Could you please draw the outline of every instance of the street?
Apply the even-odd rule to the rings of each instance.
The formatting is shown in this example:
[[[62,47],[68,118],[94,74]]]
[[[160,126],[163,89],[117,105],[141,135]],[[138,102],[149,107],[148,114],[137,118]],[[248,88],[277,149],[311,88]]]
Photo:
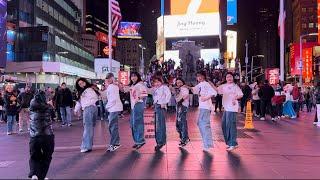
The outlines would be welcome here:
[[[179,141],[178,134],[175,129],[175,114],[167,114],[167,145],[159,152],[154,152],[155,141],[154,136],[153,113],[151,109],[147,109],[145,113],[145,127],[146,145],[137,151],[132,150],[133,143],[127,114],[120,122],[120,129],[121,147],[115,152],[106,152],[106,147],[109,137],[105,121],[97,121],[93,151],[89,153],[79,153],[82,134],[82,122],[74,120],[72,127],[61,127],[55,123],[55,150],[47,177],[51,179],[73,179],[132,178],[136,179],[149,178],[159,179],[163,178],[192,178],[196,179],[203,178],[228,178],[233,179],[237,178],[254,179],[260,178],[269,179],[319,178],[320,174],[318,164],[320,160],[319,146],[320,142],[320,128],[313,126],[314,110],[310,113],[302,112],[299,119],[283,119],[275,123],[269,120],[265,121],[254,120],[255,131],[244,130],[244,115],[238,113],[238,136],[239,148],[232,152],[228,153],[224,142],[220,125],[221,113],[211,115],[214,138],[214,150],[210,153],[203,152],[199,130],[196,124],[198,109],[190,109],[188,113],[189,133],[191,141],[183,150],[178,147]],[[0,169],[1,179],[26,179],[29,168],[28,164],[29,152],[28,141],[29,137],[27,133],[6,136],[5,124],[1,123],[0,128],[1,132],[0,139]]]

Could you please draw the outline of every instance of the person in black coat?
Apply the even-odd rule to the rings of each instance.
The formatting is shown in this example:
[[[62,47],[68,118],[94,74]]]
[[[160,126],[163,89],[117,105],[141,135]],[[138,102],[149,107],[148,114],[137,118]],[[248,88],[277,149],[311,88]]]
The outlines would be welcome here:
[[[274,89],[269,85],[269,81],[267,80],[266,79],[262,87],[259,89],[258,94],[261,100],[261,116],[260,120],[265,120],[265,115],[267,110],[268,110],[272,118],[272,120],[275,120],[275,116],[273,112],[271,100],[275,93]]]
[[[52,122],[50,116],[51,111],[51,107],[46,101],[45,91],[38,90],[35,95],[30,104],[30,140],[29,144],[30,152],[30,157],[29,161],[30,171],[28,177],[34,179],[44,179],[47,173],[52,159],[52,155],[54,151],[54,135],[52,126]]]
[[[60,107],[60,111],[62,120],[62,126],[69,125],[67,126],[71,126],[71,109],[73,106],[72,92],[71,92],[69,88],[66,87],[66,83],[62,83],[61,85],[61,89],[58,92],[57,99],[57,103],[58,103]]]

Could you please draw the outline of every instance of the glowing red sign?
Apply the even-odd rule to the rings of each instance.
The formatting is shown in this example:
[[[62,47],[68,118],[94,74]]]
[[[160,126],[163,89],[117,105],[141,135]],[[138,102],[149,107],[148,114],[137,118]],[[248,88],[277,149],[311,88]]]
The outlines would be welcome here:
[[[108,35],[102,32],[98,32],[100,31],[96,32],[96,36],[98,41],[103,42],[107,44],[108,44]],[[116,46],[116,39],[114,38],[112,38],[112,46]]]

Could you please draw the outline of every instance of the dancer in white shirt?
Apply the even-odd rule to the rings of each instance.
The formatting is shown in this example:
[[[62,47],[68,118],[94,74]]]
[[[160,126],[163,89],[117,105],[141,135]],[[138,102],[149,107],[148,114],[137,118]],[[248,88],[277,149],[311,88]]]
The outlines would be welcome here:
[[[203,144],[203,150],[205,151],[209,151],[211,147],[212,149],[213,147],[213,140],[211,127],[210,122],[210,118],[211,110],[213,106],[211,98],[217,95],[217,93],[213,86],[208,82],[206,80],[206,73],[207,72],[203,71],[197,73],[197,81],[199,82],[196,86],[192,88],[193,93],[199,95],[199,110],[200,110],[197,124],[198,124],[202,138]]]
[[[176,99],[177,104],[176,113],[177,113],[176,118],[177,116],[176,123],[176,127],[180,137],[180,142],[179,146],[182,147],[186,146],[187,144],[190,140],[188,134],[187,115],[188,108],[189,104],[189,90],[185,85],[185,83],[183,79],[179,78],[176,79],[177,92],[175,97]]]
[[[243,94],[239,86],[234,83],[234,76],[231,72],[227,72],[226,79],[227,83],[222,85],[218,87],[218,93],[222,95],[223,95],[222,103],[225,110],[223,114],[222,121],[222,129],[224,136],[225,141],[227,145],[227,151],[231,151],[238,147],[237,138],[237,134],[236,117],[239,107],[239,105],[238,100],[242,98]]]
[[[108,101],[106,107],[106,109],[109,113],[108,118],[109,124],[108,122],[110,136],[111,136],[109,147],[106,150],[111,152],[116,150],[120,147],[119,126],[118,124],[119,114],[122,110],[123,112],[123,105],[120,98],[118,85],[114,84],[115,82],[114,76],[113,73],[109,73],[105,79],[105,83],[107,87],[106,96]]]
[[[77,102],[74,110],[75,114],[79,114],[82,109],[83,113],[83,124],[84,128],[82,141],[81,148],[81,152],[83,153],[90,152],[92,149],[93,143],[94,129],[96,122],[98,110],[96,106],[96,102],[98,101],[98,97],[99,93],[95,91],[92,87],[92,84],[87,81],[87,80],[83,78],[79,78],[76,82],[76,88],[78,92],[78,96],[79,100]]]
[[[126,91],[130,91],[131,112],[130,119],[130,123],[133,139],[135,144],[134,144],[133,148],[138,149],[142,147],[145,143],[144,134],[144,114],[145,104],[144,102],[147,96],[148,96],[147,92],[147,88],[143,82],[142,81],[140,74],[136,72],[132,72],[130,76],[130,82],[129,87],[125,87],[124,90]]]
[[[171,92],[168,86],[164,85],[162,77],[154,77],[152,81],[153,81],[153,90],[154,88],[153,95],[154,104],[155,116],[155,136],[157,145],[155,147],[155,151],[159,151],[166,143],[166,127],[165,112],[167,108],[167,104],[169,103],[171,96]]]

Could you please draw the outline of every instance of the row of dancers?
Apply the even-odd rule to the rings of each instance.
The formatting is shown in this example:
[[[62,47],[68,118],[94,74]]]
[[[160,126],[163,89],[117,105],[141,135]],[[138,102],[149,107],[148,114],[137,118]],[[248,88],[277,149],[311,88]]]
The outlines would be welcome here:
[[[166,131],[166,114],[167,105],[171,99],[172,93],[168,86],[164,83],[162,76],[156,76],[152,78],[152,88],[147,88],[143,82],[140,74],[133,71],[130,75],[130,85],[121,88],[116,82],[113,74],[109,73],[106,77],[105,81],[106,91],[98,92],[85,78],[79,78],[76,82],[76,88],[78,92],[78,99],[74,111],[76,115],[82,114],[84,127],[81,148],[81,153],[86,153],[92,151],[93,144],[94,128],[96,123],[98,111],[96,104],[101,93],[106,93],[107,101],[105,108],[108,112],[108,127],[110,135],[110,144],[106,150],[111,152],[117,150],[120,146],[119,126],[118,121],[120,112],[124,109],[121,102],[119,93],[120,89],[130,93],[131,108],[130,121],[132,136],[134,142],[133,149],[139,149],[145,145],[144,128],[144,120],[145,100],[148,94],[152,94],[155,114],[155,138],[156,142],[155,151],[159,151],[167,142]],[[186,85],[183,79],[177,78],[175,82],[176,90],[174,93],[177,103],[176,128],[180,137],[180,147],[186,146],[190,141],[188,130],[187,116],[189,104],[189,91],[191,91],[199,96],[199,114],[197,122],[202,139],[204,151],[210,151],[214,146],[211,126],[210,121],[211,110],[213,106],[211,98],[219,94],[223,95],[222,103],[225,109],[222,118],[222,129],[228,152],[238,148],[237,138],[236,117],[239,107],[238,100],[242,98],[243,94],[239,86],[234,83],[234,75],[230,71],[226,76],[226,83],[217,87],[212,83],[206,80],[206,71],[197,72],[197,79],[198,83],[195,87],[190,87]]]

